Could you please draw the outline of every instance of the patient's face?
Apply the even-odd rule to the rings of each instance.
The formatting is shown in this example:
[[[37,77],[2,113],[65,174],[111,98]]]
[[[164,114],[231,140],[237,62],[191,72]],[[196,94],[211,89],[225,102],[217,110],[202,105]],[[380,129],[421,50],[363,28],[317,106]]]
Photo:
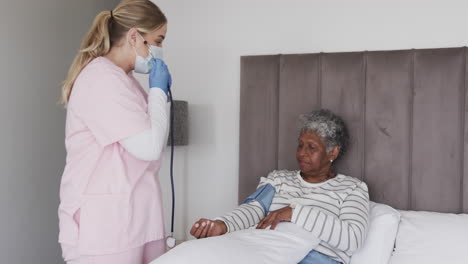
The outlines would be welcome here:
[[[327,156],[326,146],[320,137],[315,133],[310,131],[306,131],[300,135],[296,152],[296,156],[300,169],[302,173],[314,175],[326,171],[328,171],[330,167],[330,163],[328,155]]]

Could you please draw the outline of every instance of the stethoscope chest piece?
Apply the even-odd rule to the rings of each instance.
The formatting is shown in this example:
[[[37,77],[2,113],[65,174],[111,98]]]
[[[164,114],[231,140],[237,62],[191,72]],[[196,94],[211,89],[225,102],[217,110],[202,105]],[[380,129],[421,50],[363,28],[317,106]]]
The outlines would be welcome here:
[[[172,236],[168,236],[166,239],[166,244],[169,249],[171,249],[175,247],[176,243],[176,239]]]

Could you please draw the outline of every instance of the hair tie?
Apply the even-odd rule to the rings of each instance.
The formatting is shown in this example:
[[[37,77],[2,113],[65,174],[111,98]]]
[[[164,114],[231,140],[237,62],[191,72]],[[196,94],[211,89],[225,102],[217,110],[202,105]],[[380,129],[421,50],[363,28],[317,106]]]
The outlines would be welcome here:
[[[114,11],[110,10],[110,15],[112,19],[113,17],[113,12]]]

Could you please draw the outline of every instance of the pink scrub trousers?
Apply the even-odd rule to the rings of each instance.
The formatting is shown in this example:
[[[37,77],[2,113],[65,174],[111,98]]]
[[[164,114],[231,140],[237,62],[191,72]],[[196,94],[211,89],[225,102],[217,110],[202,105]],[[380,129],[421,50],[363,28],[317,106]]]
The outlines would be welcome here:
[[[143,246],[128,250],[121,253],[105,255],[89,255],[81,256],[77,251],[77,247],[71,247],[66,245],[62,245],[63,255],[65,260],[67,264],[147,264],[154,260],[166,252],[166,248],[165,239],[154,241],[147,243]]]

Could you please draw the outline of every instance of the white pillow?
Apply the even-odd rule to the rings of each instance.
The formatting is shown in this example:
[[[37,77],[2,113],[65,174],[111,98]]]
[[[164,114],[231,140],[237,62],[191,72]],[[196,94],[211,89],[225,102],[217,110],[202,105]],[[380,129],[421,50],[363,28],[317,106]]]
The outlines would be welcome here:
[[[468,249],[468,214],[453,214],[428,212],[400,211],[402,217],[396,241],[396,248],[390,263],[397,264],[412,264],[416,263],[433,264],[449,263],[452,264],[464,264],[468,263],[466,254]]]
[[[361,248],[354,253],[351,259],[351,264],[387,264],[389,260],[393,250],[400,220],[400,213],[388,205],[370,202],[370,224],[367,236]]]

